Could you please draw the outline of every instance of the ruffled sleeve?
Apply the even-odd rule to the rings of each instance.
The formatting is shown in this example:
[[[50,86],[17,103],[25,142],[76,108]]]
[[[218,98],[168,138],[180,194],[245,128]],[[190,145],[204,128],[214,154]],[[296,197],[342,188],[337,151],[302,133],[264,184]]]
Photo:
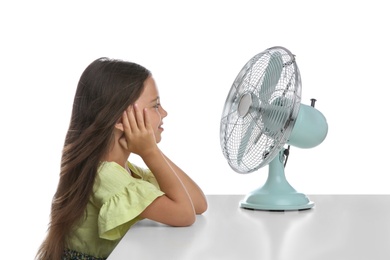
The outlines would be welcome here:
[[[134,178],[122,167],[115,163],[111,162],[109,163],[105,162],[99,169],[98,175],[98,179],[94,187],[94,194],[93,198],[95,206],[100,207],[98,218],[98,231],[101,238],[112,240],[116,240],[122,238],[129,228],[140,219],[139,215],[158,197],[164,194],[159,188],[157,183],[152,183],[146,180]]]

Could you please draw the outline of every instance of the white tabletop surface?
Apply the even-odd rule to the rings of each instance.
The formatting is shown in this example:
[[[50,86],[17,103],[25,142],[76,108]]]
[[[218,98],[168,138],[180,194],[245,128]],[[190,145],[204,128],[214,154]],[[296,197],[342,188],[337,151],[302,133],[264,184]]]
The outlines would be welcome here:
[[[148,220],[142,220],[131,228],[110,256],[109,260],[135,259],[150,260],[243,260],[249,259],[276,260],[390,260],[390,195],[308,195],[315,204],[314,208],[302,211],[273,212],[267,211],[256,211],[239,208],[239,201],[245,196],[237,195],[208,195],[209,209],[202,215],[198,216],[195,223],[189,227],[176,228],[167,226]]]

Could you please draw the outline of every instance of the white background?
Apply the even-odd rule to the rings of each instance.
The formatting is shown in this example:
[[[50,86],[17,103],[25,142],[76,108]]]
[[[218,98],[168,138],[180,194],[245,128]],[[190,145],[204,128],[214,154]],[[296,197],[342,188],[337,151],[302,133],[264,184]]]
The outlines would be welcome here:
[[[3,1],[0,5],[0,47],[1,179],[1,212],[2,236],[7,245],[2,251],[2,255],[19,255],[14,259],[32,259],[45,233],[49,217],[51,199],[57,184],[62,146],[69,122],[74,92],[81,73],[90,62],[102,56],[127,60],[140,63],[152,71],[159,87],[162,103],[169,114],[165,121],[161,148],[201,186],[206,194],[244,194],[262,185],[267,177],[267,167],[248,175],[237,174],[229,167],[221,151],[219,139],[219,123],[226,96],[236,76],[243,66],[252,56],[272,46],[284,46],[294,53],[301,72],[303,103],[310,104],[310,98],[317,98],[316,107],[326,116],[329,126],[328,136],[322,144],[312,149],[292,148],[286,171],[287,178],[297,190],[309,194],[389,194],[388,169],[390,143],[388,139],[388,96],[390,65],[389,15],[386,1],[305,1],[299,0],[259,1],[202,1],[143,1],[20,1]]]

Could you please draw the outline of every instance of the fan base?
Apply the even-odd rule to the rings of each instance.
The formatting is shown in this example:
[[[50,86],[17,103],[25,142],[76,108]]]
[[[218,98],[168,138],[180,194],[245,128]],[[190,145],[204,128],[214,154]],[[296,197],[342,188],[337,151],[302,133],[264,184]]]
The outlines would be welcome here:
[[[302,210],[311,209],[315,204],[314,202],[310,201],[308,197],[302,193],[288,194],[261,194],[253,192],[247,195],[244,200],[240,201],[240,207],[247,209],[259,210],[276,211],[287,211]]]
[[[309,209],[313,207],[314,205],[305,194],[299,193],[290,185],[285,176],[283,161],[284,163],[284,152],[282,149],[278,155],[270,162],[268,176],[266,183],[261,187],[249,193],[244,200],[240,202],[240,207],[248,209],[283,211],[287,211]]]

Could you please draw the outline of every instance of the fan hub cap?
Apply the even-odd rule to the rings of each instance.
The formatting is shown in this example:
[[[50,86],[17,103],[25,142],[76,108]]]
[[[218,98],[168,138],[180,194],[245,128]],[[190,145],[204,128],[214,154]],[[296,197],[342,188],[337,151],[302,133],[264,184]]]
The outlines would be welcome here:
[[[241,95],[240,100],[238,106],[238,113],[241,117],[245,117],[247,114],[252,104],[252,95],[249,93],[243,93],[245,94]]]

